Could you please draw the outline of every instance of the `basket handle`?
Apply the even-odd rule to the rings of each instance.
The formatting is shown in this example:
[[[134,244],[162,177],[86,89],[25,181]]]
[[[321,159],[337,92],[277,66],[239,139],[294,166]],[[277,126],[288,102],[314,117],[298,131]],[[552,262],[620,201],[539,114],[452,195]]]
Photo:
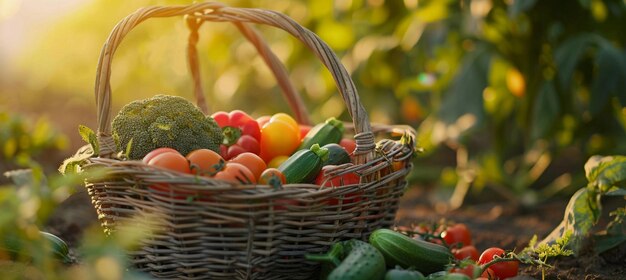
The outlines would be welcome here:
[[[286,31],[306,45],[318,58],[330,72],[342,97],[354,124],[356,146],[355,159],[357,164],[368,162],[374,157],[375,142],[368,116],[360,101],[355,85],[347,71],[331,48],[314,33],[300,25],[292,19],[281,13],[274,11],[251,8],[233,8],[213,1],[180,6],[158,6],[142,8],[126,17],[115,26],[104,45],[100,55],[96,76],[95,89],[95,95],[97,108],[98,136],[101,157],[110,157],[116,150],[115,144],[111,134],[111,93],[110,82],[112,58],[122,40],[135,26],[149,18],[156,17],[188,16],[207,21],[226,22],[233,22],[241,29],[245,22],[269,25]]]

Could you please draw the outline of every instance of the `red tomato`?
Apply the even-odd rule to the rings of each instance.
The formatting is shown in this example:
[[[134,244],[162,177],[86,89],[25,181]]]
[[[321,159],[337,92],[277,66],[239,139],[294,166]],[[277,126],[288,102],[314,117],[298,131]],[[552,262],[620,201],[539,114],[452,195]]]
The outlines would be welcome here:
[[[257,155],[253,153],[249,152],[244,152],[232,158],[229,162],[233,163],[239,163],[247,167],[252,173],[256,181],[261,177],[262,172],[267,168],[266,163]]]
[[[356,143],[354,139],[344,138],[340,140],[339,145],[345,148],[348,153],[348,154],[352,155],[352,154],[356,148]]]
[[[169,152],[165,152],[157,155],[148,162],[148,165],[156,166],[183,173],[191,173],[189,163],[187,159],[179,153]]]
[[[442,232],[442,236],[450,248],[453,248],[460,245],[461,247],[471,245],[471,236],[470,232],[466,226],[466,224],[458,223],[448,227]]]
[[[297,149],[300,144],[300,139],[299,130],[295,129],[291,123],[283,120],[284,116],[283,117],[271,120],[262,127],[261,131],[260,154],[261,158],[268,162],[277,156],[289,156]]]
[[[257,122],[261,128],[271,119],[271,116],[267,115],[266,116],[262,116],[256,119]]]
[[[222,169],[225,163],[223,158],[216,152],[212,150],[208,149],[198,149],[189,153],[186,157],[190,163],[191,173],[194,174],[206,176],[211,176],[215,175],[218,171]]]
[[[455,259],[460,260],[468,259],[468,258],[474,261],[478,261],[479,255],[479,254],[475,246],[471,245],[468,245],[461,248],[455,248],[451,249],[452,252],[455,258]]]
[[[360,178],[357,174],[353,172],[344,174],[339,176],[332,177],[327,180],[327,173],[331,170],[337,167],[333,165],[328,165],[323,167],[315,179],[315,184],[322,185],[323,183],[323,187],[342,187],[340,186],[359,184],[360,182]],[[360,193],[350,193],[345,195],[343,200],[343,204],[346,204],[355,202],[360,201]],[[335,205],[339,204],[339,200],[333,198],[328,200],[328,205]]]
[[[256,183],[256,179],[251,171],[245,166],[239,163],[233,162],[227,162],[222,170],[215,175],[214,178],[232,182],[235,182],[243,184],[252,184]]]
[[[160,148],[158,148],[151,151],[147,154],[145,155],[143,159],[142,158],[143,163],[147,164],[151,159],[160,154],[167,152],[179,153],[178,151],[172,148],[164,147]]]
[[[489,266],[489,269],[493,270],[493,275],[498,278],[503,279],[516,276],[518,272],[519,265],[519,261],[508,261],[504,262],[499,262]],[[480,256],[478,262],[480,264],[484,264],[489,262],[493,260],[495,256],[505,257],[505,252],[502,248],[492,247],[485,250]]]

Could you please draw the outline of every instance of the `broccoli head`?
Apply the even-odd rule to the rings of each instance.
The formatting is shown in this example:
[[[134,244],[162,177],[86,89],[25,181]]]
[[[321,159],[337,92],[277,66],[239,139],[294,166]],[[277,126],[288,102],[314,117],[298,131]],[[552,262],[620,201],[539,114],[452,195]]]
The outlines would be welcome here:
[[[205,148],[219,152],[219,147],[223,139],[222,131],[213,118],[206,116],[193,104],[182,97],[166,95],[157,95],[151,98],[134,101],[124,106],[113,120],[112,125],[113,134],[119,139],[120,148],[124,149],[132,139],[128,155],[130,159],[141,159],[150,151],[160,147],[170,147],[185,155],[196,149]]]

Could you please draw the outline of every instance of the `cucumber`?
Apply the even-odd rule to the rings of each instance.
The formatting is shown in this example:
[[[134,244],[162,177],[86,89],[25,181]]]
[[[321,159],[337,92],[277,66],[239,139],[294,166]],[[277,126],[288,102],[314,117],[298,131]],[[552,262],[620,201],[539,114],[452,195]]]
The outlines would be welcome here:
[[[412,267],[424,274],[428,274],[443,270],[453,257],[449,249],[444,246],[421,240],[414,239],[401,233],[388,229],[377,229],[369,236],[369,242],[382,253],[385,258],[386,262],[389,267],[399,266],[406,269]]]
[[[343,147],[338,144],[334,143],[330,144],[325,145],[321,148],[325,148],[328,149],[328,160],[323,163],[324,166],[329,165],[339,165],[352,162],[350,156],[347,151]]]
[[[332,143],[339,143],[343,137],[344,129],[343,123],[335,118],[329,118],[323,123],[315,125],[303,138],[298,150],[308,149],[313,146],[311,145],[318,144],[321,146]]]
[[[426,279],[431,280],[471,280],[473,279],[464,274],[460,273],[451,273],[444,271],[435,273],[429,275]]]
[[[11,257],[15,259],[22,257],[32,258],[34,256],[28,254],[34,253],[25,250],[28,241],[27,241],[16,235],[9,234],[2,237],[0,241],[0,251],[4,250],[10,253]],[[69,255],[69,247],[62,239],[51,233],[40,231],[41,238],[43,238],[46,246],[49,246],[51,254],[57,259],[65,263],[72,263],[72,260]]]
[[[421,272],[413,270],[406,270],[399,267],[397,267],[387,271],[385,275],[385,280],[422,280],[427,278],[421,273]]]
[[[328,159],[328,149],[322,148],[317,144],[314,144],[310,149],[300,150],[292,155],[277,168],[285,175],[287,185],[288,184],[297,183],[307,183],[313,181],[323,166],[323,162]]]
[[[308,260],[321,261],[333,268],[328,275],[321,275],[329,280],[343,280],[352,279],[356,280],[365,279],[383,279],[386,270],[385,259],[379,251],[371,245],[363,241],[355,239],[334,243],[331,249],[326,255],[305,255]]]

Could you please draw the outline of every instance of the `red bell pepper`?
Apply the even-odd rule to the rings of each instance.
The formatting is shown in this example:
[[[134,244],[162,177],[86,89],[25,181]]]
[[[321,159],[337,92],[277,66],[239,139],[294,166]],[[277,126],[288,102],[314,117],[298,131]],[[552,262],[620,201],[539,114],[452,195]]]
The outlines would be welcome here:
[[[258,155],[260,151],[260,142],[261,134],[259,125],[257,121],[246,113],[240,110],[234,110],[229,113],[223,111],[215,112],[212,116],[221,128],[224,135],[224,141],[220,148],[220,153],[225,160],[228,160],[244,152],[250,152]]]

